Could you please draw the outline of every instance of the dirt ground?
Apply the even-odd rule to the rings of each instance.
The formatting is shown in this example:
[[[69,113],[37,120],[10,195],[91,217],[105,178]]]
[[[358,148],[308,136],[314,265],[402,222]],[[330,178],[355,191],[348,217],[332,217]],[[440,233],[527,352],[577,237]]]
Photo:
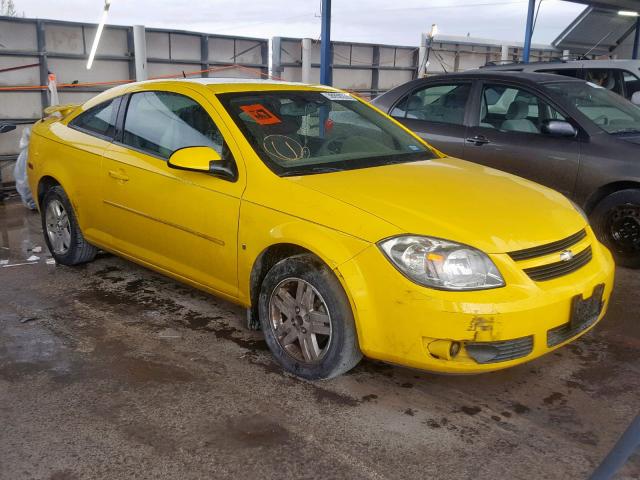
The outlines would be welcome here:
[[[244,330],[244,310],[113,256],[101,255],[92,263],[74,269],[53,264],[44,244],[38,217],[14,200],[0,203],[0,479],[244,478],[483,479],[584,479],[596,467],[640,409],[640,272],[618,269],[616,288],[608,316],[590,333],[573,344],[533,362],[509,370],[477,376],[439,376],[366,360],[347,375],[326,382],[306,382],[281,372],[273,362],[260,333]],[[618,479],[640,479],[640,454],[635,454],[619,474]]]

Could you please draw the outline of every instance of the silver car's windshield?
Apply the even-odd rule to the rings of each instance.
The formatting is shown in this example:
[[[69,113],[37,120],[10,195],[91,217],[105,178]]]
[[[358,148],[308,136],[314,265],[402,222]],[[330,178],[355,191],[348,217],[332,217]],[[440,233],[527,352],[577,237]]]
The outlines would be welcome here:
[[[281,176],[319,173],[430,159],[436,156],[416,138],[387,118],[348,94],[339,92],[300,91],[289,91],[222,94],[218,96],[229,113],[264,162],[276,173]]]
[[[545,85],[548,89],[561,96],[578,110],[606,132],[611,134],[640,133],[640,109],[629,101],[601,86],[587,82],[559,82]]]

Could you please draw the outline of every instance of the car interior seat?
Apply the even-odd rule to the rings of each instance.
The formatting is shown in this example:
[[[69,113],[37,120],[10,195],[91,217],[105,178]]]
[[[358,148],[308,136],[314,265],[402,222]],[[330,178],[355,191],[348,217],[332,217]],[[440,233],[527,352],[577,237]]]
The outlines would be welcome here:
[[[495,129],[496,127],[492,124],[486,121],[486,118],[488,114],[488,110],[487,108],[486,101],[482,100],[481,105],[480,120],[479,125],[480,127],[489,128]]]
[[[531,133],[539,133],[539,131],[535,124],[527,118],[529,111],[529,106],[528,102],[521,100],[516,100],[511,103],[506,114],[506,120],[501,125],[501,130]]]

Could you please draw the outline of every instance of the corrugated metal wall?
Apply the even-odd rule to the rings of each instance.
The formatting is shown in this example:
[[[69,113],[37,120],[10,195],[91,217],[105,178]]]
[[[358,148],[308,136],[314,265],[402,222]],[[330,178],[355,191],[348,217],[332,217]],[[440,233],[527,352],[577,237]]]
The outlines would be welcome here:
[[[369,98],[413,79],[417,71],[418,47],[344,42],[332,42],[333,86],[353,91]],[[272,43],[272,74],[288,81],[302,81],[302,40],[298,38],[274,37]],[[311,51],[311,82],[319,82],[320,62],[320,42],[313,40]]]

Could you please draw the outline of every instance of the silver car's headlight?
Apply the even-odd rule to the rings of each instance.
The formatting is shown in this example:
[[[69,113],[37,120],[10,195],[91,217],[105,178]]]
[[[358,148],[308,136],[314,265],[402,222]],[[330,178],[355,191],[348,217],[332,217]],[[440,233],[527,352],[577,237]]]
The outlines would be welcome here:
[[[475,290],[495,288],[504,286],[505,282],[497,268],[490,258],[482,252],[469,246],[458,244],[454,242],[429,237],[408,235],[395,237],[381,241],[378,245],[390,261],[406,276],[411,280],[421,285],[432,288],[448,290]]]

